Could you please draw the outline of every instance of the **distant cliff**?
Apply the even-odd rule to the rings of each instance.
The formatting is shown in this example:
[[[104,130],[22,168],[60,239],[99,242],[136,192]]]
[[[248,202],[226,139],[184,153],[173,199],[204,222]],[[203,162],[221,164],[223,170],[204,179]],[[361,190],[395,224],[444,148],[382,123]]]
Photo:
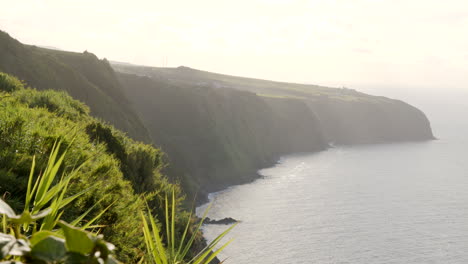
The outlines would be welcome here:
[[[355,144],[427,140],[434,139],[429,121],[422,111],[404,102],[384,97],[365,94],[352,89],[342,88],[332,88],[320,86],[269,81],[225,75],[192,69],[187,67],[167,68],[146,67],[133,65],[112,65],[118,71],[146,76],[156,79],[165,80],[170,83],[182,87],[187,87],[191,86],[201,88],[205,87],[214,88],[219,90],[232,89],[252,92],[263,98],[270,98],[266,101],[290,101],[294,99],[302,101],[311,109],[312,115],[319,120],[323,134],[328,142],[338,144]],[[311,115],[306,110],[303,115]],[[298,119],[298,114],[293,116]]]
[[[209,73],[184,67],[174,68],[156,68],[118,64],[112,66],[119,72],[118,76],[130,100],[136,106],[156,143],[168,153],[172,167],[181,171],[170,174],[184,175],[183,183],[192,185],[186,189],[210,192],[218,190],[232,184],[247,182],[257,177],[256,170],[274,162],[282,155],[298,152],[311,152],[326,149],[329,143],[338,144],[352,144],[375,143],[433,139],[430,123],[421,111],[403,102],[382,97],[372,96],[348,89],[341,89],[316,86],[273,82]]]
[[[307,105],[319,116],[327,141],[337,144],[352,144],[393,142],[404,141],[417,141],[434,139],[430,125],[428,120],[422,111],[412,106],[401,101],[389,99],[384,97],[369,97],[357,98],[350,100],[344,100],[340,98],[322,98],[318,100],[309,100]]]
[[[278,82],[231,76],[196,70],[187,67],[171,68],[146,67],[120,63],[111,65],[107,60],[101,60],[89,52],[79,53],[46,49],[22,44],[0,30],[0,70],[17,76],[40,90],[49,89],[64,90],[77,99],[89,105],[92,115],[111,123],[136,139],[159,146],[166,152],[169,164],[166,171],[173,181],[180,181],[190,198],[197,193],[201,199],[209,192],[216,191],[233,184],[245,183],[256,179],[258,169],[272,164],[282,155],[298,152],[312,152],[326,149],[329,144],[359,144],[433,139],[431,128],[426,116],[419,110],[401,101],[364,94],[351,89]]]
[[[133,101],[156,143],[169,155],[169,174],[182,177],[181,183],[189,190],[201,194],[222,189],[230,185],[248,182],[258,177],[256,172],[259,168],[271,165],[282,155],[297,152],[324,150],[327,146],[318,120],[303,101],[293,99],[289,100],[265,99],[250,92],[227,89],[217,89],[208,87],[180,86],[170,84],[165,80],[122,73],[118,75],[121,82],[126,89],[128,98]]]

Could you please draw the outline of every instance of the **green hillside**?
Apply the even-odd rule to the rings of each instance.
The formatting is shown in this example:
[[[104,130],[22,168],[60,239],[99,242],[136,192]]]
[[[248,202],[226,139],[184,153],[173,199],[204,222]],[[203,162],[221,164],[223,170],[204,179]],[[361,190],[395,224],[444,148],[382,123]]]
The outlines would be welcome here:
[[[108,240],[116,245],[119,259],[127,263],[137,261],[145,250],[140,220],[137,216],[145,206],[140,198],[143,193],[152,194],[146,197],[155,214],[162,220],[164,216],[163,201],[164,194],[174,188],[160,172],[163,164],[161,151],[150,146],[134,141],[121,132],[89,115],[90,109],[81,102],[74,100],[66,93],[49,90],[43,91],[27,88],[18,80],[0,72],[0,194],[17,212],[23,209],[28,177],[33,156],[36,156],[36,171],[43,171],[54,142],[61,140],[63,149],[70,148],[59,173],[66,173],[85,161],[85,166],[79,170],[78,177],[73,179],[68,191],[72,195],[83,190],[89,190],[67,209],[63,219],[74,219],[88,210],[92,210],[90,214],[91,218],[104,209],[109,208],[98,222],[102,227],[101,231]],[[181,211],[177,217],[180,222],[187,215]]]
[[[350,89],[342,88],[333,88],[315,85],[280,82],[250,78],[227,75],[199,70],[183,66],[175,68],[165,68],[141,66],[128,64],[111,64],[118,71],[149,76],[157,78],[162,78],[170,80],[174,84],[182,86],[197,86],[204,87],[208,86],[218,88],[229,88],[248,91],[261,95],[269,97],[275,96],[278,97],[291,97],[302,98],[307,97],[309,98],[326,96],[333,97],[344,100],[350,100],[370,98],[371,96]]]
[[[0,71],[11,74],[25,81],[31,86],[39,90],[53,89],[66,91],[75,99],[85,102],[91,108],[91,114],[111,123],[116,127],[126,132],[133,138],[149,143],[151,140],[144,126],[132,106],[122,93],[122,89],[114,76],[114,72],[106,60],[100,60],[94,55],[88,52],[77,53],[46,49],[33,46],[25,45],[10,37],[7,33],[0,31]]]
[[[192,69],[187,67],[169,68],[147,67],[121,63],[110,65],[107,60],[100,60],[89,52],[79,53],[46,49],[22,44],[0,31],[0,70],[17,76],[39,90],[50,89],[67,91],[73,98],[88,104],[91,114],[113,125],[135,139],[154,144],[168,154],[164,158],[169,162],[164,171],[172,181],[180,183],[186,193],[191,197],[198,194],[199,202],[206,198],[207,193],[220,190],[234,184],[246,183],[258,178],[257,169],[274,164],[280,156],[298,152],[312,152],[326,149],[329,144],[358,144],[433,139],[430,123],[421,111],[401,101],[369,95],[345,88],[335,88],[262,80],[225,75]],[[136,190],[145,184],[134,184]]]

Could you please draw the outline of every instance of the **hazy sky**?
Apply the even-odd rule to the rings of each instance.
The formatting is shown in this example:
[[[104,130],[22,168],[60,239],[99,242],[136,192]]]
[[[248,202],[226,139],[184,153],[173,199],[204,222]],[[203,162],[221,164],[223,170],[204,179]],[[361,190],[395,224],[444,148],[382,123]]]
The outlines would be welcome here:
[[[161,66],[166,55],[170,67],[182,65],[216,72],[261,78],[357,88],[361,85],[428,87],[457,87],[468,90],[466,83],[468,75],[468,0],[462,0],[288,0],[193,0],[189,1],[155,0],[0,0],[0,28],[24,43],[56,47],[81,52],[85,50],[95,53],[97,57],[148,65]]]

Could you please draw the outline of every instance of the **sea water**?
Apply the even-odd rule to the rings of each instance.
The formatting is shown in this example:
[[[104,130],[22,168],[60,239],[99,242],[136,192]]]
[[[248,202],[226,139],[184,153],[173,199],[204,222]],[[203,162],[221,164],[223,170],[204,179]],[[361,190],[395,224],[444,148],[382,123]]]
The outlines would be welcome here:
[[[451,96],[431,94],[424,97],[405,94],[400,98],[414,104],[424,111],[430,119],[437,141],[351,146],[338,146],[322,152],[295,154],[283,157],[276,166],[259,171],[265,177],[250,184],[236,186],[209,196],[214,201],[208,217],[216,219],[231,217],[241,221],[228,236],[235,239],[224,251],[220,258],[227,258],[225,263],[246,264],[295,263],[468,263],[468,94],[460,91]],[[204,230],[205,237],[210,241],[228,227],[223,225],[205,225]],[[198,215],[203,210],[203,206],[198,209]]]

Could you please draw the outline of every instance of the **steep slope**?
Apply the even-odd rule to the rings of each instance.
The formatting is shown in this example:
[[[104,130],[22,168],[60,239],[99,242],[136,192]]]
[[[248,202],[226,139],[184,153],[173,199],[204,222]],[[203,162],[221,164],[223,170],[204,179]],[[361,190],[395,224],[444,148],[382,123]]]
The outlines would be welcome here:
[[[315,114],[323,126],[323,132],[328,141],[340,144],[353,144],[391,142],[415,140],[429,140],[434,138],[428,119],[420,110],[408,104],[397,100],[365,94],[352,89],[342,88],[331,88],[314,85],[309,85],[262,80],[225,75],[192,69],[187,67],[169,68],[159,68],[120,64],[112,65],[118,71],[148,76],[167,80],[169,83],[183,87],[209,87],[219,89],[233,89],[251,92],[263,97],[270,98],[284,99],[291,98],[303,100]]]
[[[35,162],[36,177],[45,170],[53,143],[60,140],[62,152],[68,150],[57,175],[64,176],[74,169],[78,170],[67,189],[67,197],[85,191],[83,195],[67,207],[62,219],[69,220],[75,219],[90,209],[90,215],[84,219],[89,221],[107,207],[107,210],[96,224],[101,225],[100,231],[108,240],[116,245],[119,258],[127,263],[137,263],[141,258],[141,252],[145,251],[141,224],[138,215],[145,205],[141,197],[143,193],[155,193],[166,192],[174,187],[160,172],[163,166],[161,150],[135,141],[127,137],[120,131],[89,116],[89,107],[73,99],[65,93],[51,90],[41,91],[25,88],[22,83],[13,77],[0,72],[0,197],[5,200],[18,212],[23,210],[25,193],[27,192],[28,178],[33,158]],[[154,213],[162,219],[164,214],[163,195],[146,198]],[[178,218],[183,219],[185,215],[181,210]],[[177,229],[183,229],[186,225],[178,225]]]
[[[383,97],[364,97],[344,100],[337,98],[329,98],[325,97],[320,100],[308,100],[308,105],[320,118],[327,140],[336,144],[358,144],[391,142],[428,140],[433,139],[432,131],[428,120],[422,111],[401,101],[393,100]]]
[[[75,98],[88,104],[93,115],[111,123],[134,138],[148,142],[153,142],[164,149],[171,164],[167,169],[170,176],[180,180],[189,196],[199,193],[203,198],[206,192],[216,191],[232,184],[245,183],[258,177],[255,170],[275,162],[278,157],[289,153],[318,151],[327,148],[327,143],[346,144],[390,142],[412,140],[425,140],[433,138],[429,122],[421,111],[403,102],[382,97],[371,96],[353,90],[251,79],[200,71],[185,67],[173,68],[153,68],[119,63],[111,66],[107,60],[100,60],[89,52],[77,53],[46,49],[22,44],[0,31],[0,70],[16,75],[38,89],[53,89],[66,91]]]
[[[113,64],[114,69],[121,72],[118,76],[126,90],[129,98],[135,104],[156,143],[169,154],[171,166],[169,174],[182,176],[182,182],[187,190],[203,192],[215,191],[232,184],[243,183],[256,178],[256,169],[263,167],[275,161],[279,156],[296,152],[310,152],[325,149],[328,143],[343,144],[375,143],[433,139],[430,123],[421,111],[403,102],[382,97],[376,97],[348,89],[342,89],[296,84],[282,83],[222,75],[195,70],[186,67],[172,68],[155,68],[123,64]]]
[[[116,79],[114,71],[106,60],[100,60],[94,55],[88,52],[77,53],[46,49],[33,46],[25,45],[10,37],[7,33],[0,31],[0,71],[12,74],[25,81],[30,85],[40,90],[50,89],[66,91],[76,99],[86,103],[91,108],[91,114],[111,123],[118,128],[128,133],[133,138],[147,142],[151,141],[147,131],[129,102],[123,94],[122,89]]]
[[[227,89],[215,89],[208,87],[179,86],[171,84],[166,80],[121,73],[119,77],[130,99],[134,102],[149,130],[156,141],[170,157],[170,174],[182,176],[182,184],[193,193],[198,191],[199,194],[219,190],[233,184],[245,183],[258,177],[255,170],[273,163],[281,155],[295,152],[318,151],[327,148],[318,120],[302,100],[266,100],[250,92]]]

